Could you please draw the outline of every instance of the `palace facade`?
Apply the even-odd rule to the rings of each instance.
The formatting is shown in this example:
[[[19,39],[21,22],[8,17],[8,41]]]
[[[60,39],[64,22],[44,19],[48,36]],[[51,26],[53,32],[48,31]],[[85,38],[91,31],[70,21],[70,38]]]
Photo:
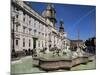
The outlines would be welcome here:
[[[40,14],[30,7],[28,3],[23,1],[13,0],[11,2],[11,48],[12,52],[20,52],[18,53],[25,51],[32,50],[36,49],[36,51],[41,50],[45,48],[47,49],[46,52],[49,52],[49,49],[54,47],[55,46],[60,49],[66,48],[70,45],[70,41],[67,39],[66,35],[67,35],[64,31],[64,23],[62,19],[59,23],[60,25],[59,30],[57,30],[56,25],[57,20],[56,19],[56,15],[57,17],[56,12],[57,14],[56,10],[52,4],[47,4],[47,6],[45,10]]]

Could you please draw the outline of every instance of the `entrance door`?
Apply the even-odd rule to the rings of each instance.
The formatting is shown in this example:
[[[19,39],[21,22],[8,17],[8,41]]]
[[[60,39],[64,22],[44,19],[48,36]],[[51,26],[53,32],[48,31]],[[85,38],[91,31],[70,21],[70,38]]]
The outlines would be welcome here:
[[[37,38],[33,38],[33,49],[37,48],[36,47],[36,42]]]

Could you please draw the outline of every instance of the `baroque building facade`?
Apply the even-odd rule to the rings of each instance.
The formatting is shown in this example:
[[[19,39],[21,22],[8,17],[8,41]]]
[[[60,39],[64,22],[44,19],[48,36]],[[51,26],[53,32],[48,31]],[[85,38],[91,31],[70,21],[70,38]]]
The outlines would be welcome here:
[[[36,49],[36,51],[46,48],[47,50],[45,51],[49,52],[49,49],[54,47],[55,46],[60,49],[66,48],[70,45],[70,41],[64,36],[68,34],[65,34],[64,29],[64,24],[63,20],[60,21],[60,25],[59,30],[57,30],[56,25],[56,13],[57,13],[53,5],[52,4],[48,4],[46,8],[43,12],[42,15],[41,15],[35,11],[35,10],[31,8],[27,2],[15,0],[12,0],[11,3],[11,47],[12,52],[20,52],[18,53],[25,51],[32,50]]]

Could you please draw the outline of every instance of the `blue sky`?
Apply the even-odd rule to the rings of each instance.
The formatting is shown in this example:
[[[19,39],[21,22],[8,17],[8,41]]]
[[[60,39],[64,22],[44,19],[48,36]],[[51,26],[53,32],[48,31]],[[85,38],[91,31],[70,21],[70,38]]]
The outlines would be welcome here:
[[[59,22],[62,18],[64,22],[65,33],[66,31],[68,34],[68,38],[71,39],[77,39],[77,34],[78,36],[77,32],[79,31],[80,35],[80,39],[85,40],[91,37],[96,36],[96,6],[79,5],[64,4],[53,4],[55,8],[56,12],[56,17],[57,21],[56,25],[57,29],[59,26]],[[37,12],[41,14],[45,9],[47,5],[46,3],[30,2],[31,7],[37,11]]]

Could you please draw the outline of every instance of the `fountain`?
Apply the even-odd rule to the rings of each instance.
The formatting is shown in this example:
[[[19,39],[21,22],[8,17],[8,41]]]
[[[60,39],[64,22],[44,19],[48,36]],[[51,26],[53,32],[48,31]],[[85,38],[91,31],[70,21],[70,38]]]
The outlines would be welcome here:
[[[60,69],[68,69],[69,70],[74,66],[81,64],[85,64],[89,62],[89,61],[94,59],[91,58],[93,55],[85,53],[82,49],[83,48],[77,47],[77,50],[75,51],[70,50],[69,48],[61,50],[59,53],[59,57],[58,55],[53,55],[53,53],[51,52],[43,54],[41,53],[37,53],[37,56],[35,57],[33,57],[33,65],[36,66],[37,66],[46,71],[48,71]]]

